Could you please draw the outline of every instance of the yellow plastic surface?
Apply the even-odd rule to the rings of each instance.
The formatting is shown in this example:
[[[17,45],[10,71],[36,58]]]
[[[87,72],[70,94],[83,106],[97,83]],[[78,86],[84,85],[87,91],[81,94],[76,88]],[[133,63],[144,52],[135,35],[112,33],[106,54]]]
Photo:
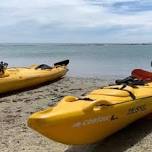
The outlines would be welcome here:
[[[87,95],[85,99],[79,99],[72,96],[68,96],[62,99],[58,104],[43,111],[35,113],[29,117],[28,122],[29,127],[30,127],[47,137],[56,141],[67,144],[85,144],[94,143],[105,138],[110,135],[123,128],[133,122],[151,113],[152,113],[152,84],[142,86],[135,86],[137,88],[127,87],[121,90],[115,88],[121,88],[121,86],[106,87],[102,89],[95,90]],[[136,97],[135,101],[128,92],[129,91]],[[93,100],[86,99],[88,98]]]
[[[2,76],[0,76],[0,91],[1,95],[3,93],[9,92],[15,90],[23,89],[28,87],[32,87],[48,81],[52,81],[61,77],[65,75],[67,71],[67,68],[64,66],[54,67],[51,69],[42,70],[40,69],[35,69],[36,65],[34,65],[30,67],[25,67],[9,68],[6,70],[4,75]]]

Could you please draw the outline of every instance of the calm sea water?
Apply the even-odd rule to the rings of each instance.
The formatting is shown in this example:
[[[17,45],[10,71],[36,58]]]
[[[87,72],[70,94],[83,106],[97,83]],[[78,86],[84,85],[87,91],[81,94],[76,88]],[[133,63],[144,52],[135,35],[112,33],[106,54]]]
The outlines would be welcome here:
[[[9,63],[9,66],[26,66],[35,63],[41,64],[43,63],[48,64],[52,64],[55,62],[66,59],[70,59],[69,71],[68,75],[72,76],[91,77],[95,77],[115,75],[129,75],[131,70],[135,68],[141,68],[151,70],[150,63],[152,59],[152,45],[126,45],[98,44],[0,44],[0,60],[4,61]]]

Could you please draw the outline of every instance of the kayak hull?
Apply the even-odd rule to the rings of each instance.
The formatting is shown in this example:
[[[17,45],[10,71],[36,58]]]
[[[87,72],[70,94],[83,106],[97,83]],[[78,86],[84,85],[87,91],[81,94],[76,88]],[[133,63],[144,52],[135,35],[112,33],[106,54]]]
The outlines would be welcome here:
[[[101,100],[92,101],[80,100],[73,97],[66,97],[61,100],[56,106],[46,109],[46,110],[35,113],[29,117],[28,121],[28,125],[35,130],[45,136],[56,141],[66,144],[87,144],[94,143],[105,138],[121,129],[125,127],[131,123],[151,113],[152,113],[152,98],[151,96],[140,98],[137,94],[144,91],[145,92],[144,88],[140,88],[135,94],[137,95],[137,99],[133,100],[128,100],[121,102],[118,101],[118,99],[122,101],[122,99],[127,97],[117,97],[117,102],[114,104],[105,105],[105,101],[102,100],[108,98],[107,99],[111,98],[111,101],[114,101],[115,96],[110,96],[100,95]],[[87,96],[94,98],[95,95],[91,94]],[[152,88],[149,88],[151,92]],[[96,97],[97,98],[98,94]]]
[[[29,68],[10,68],[6,70],[7,76],[5,77],[0,78],[0,94],[9,92],[18,90],[27,88],[36,86],[46,82],[55,80],[60,78],[66,74],[67,70],[68,69],[64,66],[60,66],[62,67],[55,67],[51,69],[41,70],[41,69]]]

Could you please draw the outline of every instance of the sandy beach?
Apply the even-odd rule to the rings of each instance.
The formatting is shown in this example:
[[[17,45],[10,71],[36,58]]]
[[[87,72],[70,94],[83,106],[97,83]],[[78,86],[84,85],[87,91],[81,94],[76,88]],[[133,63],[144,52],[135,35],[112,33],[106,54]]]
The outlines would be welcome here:
[[[3,152],[114,152],[152,152],[152,121],[147,119],[143,119],[136,122],[124,129],[109,137],[103,141],[92,145],[76,146],[70,146],[61,144],[48,139],[42,136],[36,132],[27,127],[27,120],[28,116],[32,113],[43,109],[47,107],[53,103],[59,101],[63,96],[68,95],[74,95],[81,96],[90,91],[101,86],[106,85],[114,80],[116,78],[99,78],[101,79],[93,78],[84,78],[66,77],[58,81],[30,90],[19,92],[0,98],[0,151]]]

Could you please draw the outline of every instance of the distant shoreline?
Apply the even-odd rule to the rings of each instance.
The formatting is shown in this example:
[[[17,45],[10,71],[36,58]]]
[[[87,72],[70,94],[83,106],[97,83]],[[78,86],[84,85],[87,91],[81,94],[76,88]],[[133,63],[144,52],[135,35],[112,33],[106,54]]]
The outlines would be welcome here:
[[[102,46],[111,45],[152,45],[152,42],[148,43],[54,43],[52,42],[48,43],[50,42],[44,43],[15,43],[5,42],[7,43],[0,42],[0,45],[21,45],[19,46],[26,45],[70,45],[68,46],[73,45],[97,45],[101,46],[104,45]]]

